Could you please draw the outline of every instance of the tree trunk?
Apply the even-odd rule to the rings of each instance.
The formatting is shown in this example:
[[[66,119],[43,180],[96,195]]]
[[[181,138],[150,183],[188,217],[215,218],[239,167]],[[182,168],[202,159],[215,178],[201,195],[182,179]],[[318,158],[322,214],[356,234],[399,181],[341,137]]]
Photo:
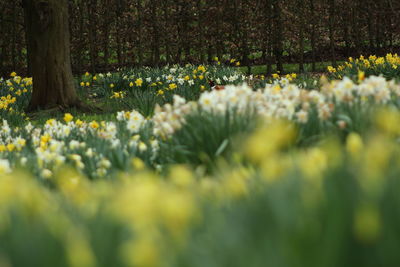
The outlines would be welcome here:
[[[12,36],[11,43],[12,41],[11,48],[11,58],[13,71],[16,71],[17,67],[17,50],[16,46],[17,42],[18,34],[16,27],[17,15],[17,10],[16,5],[13,5],[12,14],[14,23],[12,23]]]
[[[312,72],[316,72],[316,16],[315,11],[314,0],[309,0],[309,4],[311,15],[311,20],[310,18],[311,24],[311,31],[310,35],[311,43],[312,63]]]
[[[298,5],[297,10],[299,15],[298,16],[300,21],[298,22],[300,23],[299,28],[299,72],[302,73],[304,72],[304,36],[305,20],[304,22],[305,13],[302,9],[304,4],[303,1],[304,0],[298,0]]]
[[[351,49],[350,35],[349,31],[350,31],[349,27],[350,21],[349,23],[350,12],[347,12],[347,10],[344,10],[342,13],[342,21],[343,39],[345,43],[345,49],[344,54],[346,58],[350,56],[351,54],[350,48]],[[342,0],[342,5],[345,6],[347,2],[347,0]]]
[[[368,31],[369,49],[369,53],[367,54],[371,54],[375,53],[375,48],[373,34],[372,22],[371,20],[373,19],[368,19],[367,21]],[[371,18],[372,18],[372,14],[371,7],[369,4],[368,9],[368,17]]]
[[[376,15],[375,18],[375,40],[376,48],[376,52],[378,55],[380,50],[381,44],[381,33],[380,35],[382,25],[381,24],[381,13],[379,8],[381,8],[380,1],[376,1],[375,4]]]
[[[169,8],[170,3],[166,0],[162,0],[162,7],[163,13],[162,13],[165,31],[163,31],[162,40],[163,44],[165,48],[165,56],[166,62],[164,63],[168,64],[172,63],[173,59],[172,60],[172,55],[170,41],[169,37],[168,30],[172,28],[171,26]]]
[[[124,3],[120,0],[117,1],[116,14],[116,33],[117,53],[117,57],[119,66],[120,66],[124,65],[123,46],[123,37],[121,32],[122,22],[121,24],[122,16],[122,12],[124,9]]]
[[[109,10],[110,2],[109,0],[104,0],[100,2],[101,8],[101,12],[102,24],[102,36],[103,56],[103,61],[102,59],[105,69],[108,65],[110,56],[109,49],[110,29],[112,23],[112,19]]]
[[[264,51],[265,53],[265,61],[267,70],[266,71],[266,75],[268,76],[272,73],[272,68],[273,60],[271,52],[273,51],[273,44],[272,46],[273,40],[273,32],[271,27],[273,19],[272,12],[272,4],[270,0],[266,0],[265,2],[264,11],[264,22],[263,26],[266,30],[264,31],[265,37]]]
[[[7,65],[8,61],[9,54],[8,49],[7,43],[6,40],[3,40],[3,42],[0,57],[1,61],[0,65],[1,69],[0,75],[4,74],[9,66]]]
[[[77,34],[78,42],[79,45],[77,50],[76,48],[76,53],[75,62],[72,64],[76,64],[75,67],[78,72],[84,71],[83,70],[83,66],[85,66],[84,59],[84,53],[86,46],[85,38],[80,34],[78,36]],[[84,12],[82,7],[78,7],[78,17],[79,15],[78,28],[80,33],[84,31],[84,15],[83,17]]]
[[[191,23],[192,15],[189,10],[193,9],[192,8],[191,3],[188,1],[182,1],[180,5],[181,5],[181,20],[182,26],[181,31],[182,29],[182,34],[183,48],[185,56],[184,55],[185,61],[183,62],[187,63],[191,63],[191,53],[192,39],[190,35],[191,29]]]
[[[278,0],[274,0],[273,3],[273,9],[274,39],[273,43],[274,49],[274,53],[276,60],[277,71],[278,71],[283,74],[283,57],[282,59],[283,53],[283,23],[281,15],[281,8]]]
[[[68,23],[68,4],[67,0],[23,0],[26,19],[26,26],[27,46],[30,51],[28,59],[31,65],[34,83],[33,88],[32,98],[27,111],[32,111],[41,108],[47,109],[52,108],[65,108],[73,106],[81,106],[76,93],[73,80],[70,57],[70,37]]]
[[[137,20],[138,33],[139,33],[138,37],[136,39],[137,42],[136,43],[138,59],[138,64],[142,66],[144,58],[142,44],[141,40],[142,36],[142,13],[142,1],[138,0],[137,0],[135,4],[136,4],[137,14],[138,17]]]
[[[0,44],[0,75],[3,75],[4,61],[3,56],[4,58],[4,45],[2,44]]]
[[[214,36],[213,40],[215,43],[217,56],[219,59],[220,60],[222,59],[223,51],[223,46],[224,34],[225,34],[222,28],[223,10],[222,12],[223,7],[220,0],[219,0],[215,3],[217,4],[216,7],[217,7],[216,12],[217,12],[216,19],[216,28],[217,34],[218,35]],[[219,38],[214,38],[217,36]]]
[[[91,68],[91,72],[96,74],[97,70],[98,62],[97,55],[98,57],[97,48],[97,24],[95,11],[96,7],[95,6],[97,2],[98,1],[87,1],[86,3],[88,18],[88,28],[89,48],[90,62]],[[50,3],[54,1],[50,0]]]
[[[197,17],[197,21],[198,41],[198,50],[200,54],[199,59],[199,61],[203,64],[204,64],[206,60],[205,58],[206,54],[205,50],[204,31],[204,25],[203,20],[204,14],[202,2],[201,0],[197,0],[197,12],[198,12]]]
[[[359,7],[357,2],[354,1],[353,3],[354,5],[352,9],[352,30],[354,38],[355,49],[355,53],[357,57],[362,54],[362,50],[361,31],[361,19],[360,21],[361,14],[360,7]]]
[[[334,25],[335,7],[335,0],[329,0],[329,16],[328,20],[329,26],[329,32],[330,46],[331,58],[333,67],[335,67],[337,66],[336,57],[335,47],[334,32]]]
[[[268,45],[267,60],[267,66],[266,75],[268,76],[272,74],[273,57],[273,44],[271,40]]]
[[[213,52],[213,48],[210,42],[211,42],[209,38],[208,41],[209,45],[208,43],[207,56],[207,62],[210,63],[212,62]]]
[[[0,41],[0,77],[3,73],[3,70],[5,58],[6,40],[3,38],[1,38]],[[5,35],[3,31],[5,23],[4,24],[3,17],[3,11],[4,10],[0,11],[0,36],[4,36]],[[3,8],[2,4],[0,7],[1,8]]]
[[[157,9],[157,5],[156,1],[153,0],[151,3],[151,7],[152,25],[153,40],[152,45],[152,65],[158,67],[160,64],[160,39],[158,18]]]

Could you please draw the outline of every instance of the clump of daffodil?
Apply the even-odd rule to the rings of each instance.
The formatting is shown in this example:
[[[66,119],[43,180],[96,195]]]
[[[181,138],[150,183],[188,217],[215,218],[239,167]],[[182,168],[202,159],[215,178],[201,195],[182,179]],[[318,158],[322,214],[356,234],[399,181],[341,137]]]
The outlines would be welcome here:
[[[332,77],[340,79],[344,77],[354,77],[354,80],[363,81],[367,76],[376,75],[384,75],[388,79],[398,78],[400,74],[398,68],[400,65],[400,57],[396,54],[389,53],[383,57],[378,57],[374,55],[367,57],[361,56],[356,59],[350,57],[347,61],[340,65],[335,68],[331,66],[328,67],[328,71]]]

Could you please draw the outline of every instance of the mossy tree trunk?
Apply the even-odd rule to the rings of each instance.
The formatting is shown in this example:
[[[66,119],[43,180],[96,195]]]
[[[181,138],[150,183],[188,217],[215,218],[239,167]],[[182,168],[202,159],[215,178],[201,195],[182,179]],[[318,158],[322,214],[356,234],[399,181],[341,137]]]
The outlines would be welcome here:
[[[32,98],[27,111],[33,111],[39,109],[78,107],[82,105],[77,96],[72,75],[70,56],[70,37],[68,19],[68,0],[23,0],[23,4],[25,12],[26,26],[27,46],[29,53],[29,62],[31,67],[34,84]]]

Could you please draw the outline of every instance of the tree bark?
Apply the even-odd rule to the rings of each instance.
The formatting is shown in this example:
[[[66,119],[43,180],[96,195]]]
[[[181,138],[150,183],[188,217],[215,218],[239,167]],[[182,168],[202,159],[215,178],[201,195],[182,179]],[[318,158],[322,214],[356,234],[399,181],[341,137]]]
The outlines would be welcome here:
[[[330,46],[331,58],[333,67],[336,67],[337,65],[336,58],[334,34],[334,27],[335,5],[335,0],[329,0],[329,16],[328,20],[329,26],[328,25],[329,31]]]
[[[273,44],[274,48],[273,48],[276,60],[277,71],[278,71],[283,74],[283,57],[282,59],[283,53],[283,23],[281,13],[281,8],[278,0],[274,0],[273,3],[273,9],[274,39]]]
[[[369,42],[369,54],[371,54],[375,53],[375,46],[374,42],[373,33],[372,19],[367,19],[368,38]],[[370,1],[367,1],[368,8],[367,6],[368,12],[368,18],[373,18],[372,13]]]
[[[70,39],[68,19],[68,4],[67,0],[23,0],[26,19],[26,27],[27,45],[29,52],[29,61],[31,65],[34,83],[32,97],[27,111],[32,111],[37,109],[64,108],[75,106],[79,107],[82,105],[77,96],[74,85],[70,57]]]
[[[136,4],[137,14],[137,20],[138,36],[136,39],[137,42],[136,43],[138,59],[138,64],[141,65],[143,64],[144,59],[142,43],[141,41],[143,29],[142,31],[142,1],[138,0],[134,3]]]
[[[203,18],[205,14],[204,14],[202,1],[201,0],[197,0],[197,13],[198,11],[197,18],[197,25],[198,37],[198,41],[199,53],[200,53],[199,57],[199,61],[203,64],[204,64],[206,60],[205,58],[206,54],[205,50],[204,31],[204,25]]]
[[[309,0],[309,6],[311,14],[310,13],[311,31],[310,35],[311,43],[312,63],[312,72],[316,72],[316,15],[314,3],[314,0]]]
[[[304,22],[305,12],[303,11],[303,7],[304,3],[303,0],[298,0],[297,2],[298,6],[297,7],[299,22],[300,26],[299,24],[299,72],[302,73],[304,72],[304,36],[305,20]]]
[[[171,48],[170,39],[168,31],[172,29],[170,19],[170,13],[169,11],[170,5],[169,1],[165,0],[163,0],[162,3],[162,8],[163,12],[162,13],[164,26],[165,30],[162,34],[162,39],[163,45],[165,48],[165,54],[166,64],[169,64],[173,62]]]
[[[109,63],[110,54],[109,51],[110,28],[112,21],[111,21],[108,8],[104,8],[104,6],[106,7],[110,6],[109,0],[104,0],[106,1],[102,1],[101,5],[103,6],[102,14],[101,14],[103,22],[102,33],[103,31],[103,54],[104,52],[103,59],[103,63],[105,67],[107,67]]]
[[[250,75],[251,73],[251,69],[249,57],[250,51],[248,41],[248,34],[249,30],[247,27],[248,23],[249,24],[247,20],[249,16],[245,13],[246,11],[246,6],[247,2],[245,1],[241,1],[240,10],[240,12],[243,16],[240,26],[240,32],[242,33],[240,37],[239,44],[240,42],[241,60],[244,66],[248,67],[247,68],[247,74]]]
[[[11,55],[12,67],[14,71],[17,69],[17,49],[16,44],[17,46],[17,40],[18,34],[16,26],[17,26],[15,22],[17,21],[17,6],[13,4],[12,13],[14,23],[12,23],[12,36],[11,43],[12,41],[11,48]]]
[[[343,39],[345,43],[345,49],[344,54],[346,58],[352,55],[350,50],[351,48],[350,35],[350,31],[351,27],[350,23],[349,18],[351,18],[351,12],[346,11],[348,10],[343,10],[342,15],[342,21]],[[346,6],[347,0],[342,0],[341,4],[344,6]]]
[[[5,58],[6,40],[3,38],[1,38],[0,41],[0,75],[4,74],[3,73],[3,69]],[[3,20],[3,12],[5,12],[1,9],[0,14],[0,36],[4,36],[4,34],[3,29],[5,28],[4,26],[5,24]],[[0,8],[4,8],[3,7],[3,5],[1,5]]]
[[[97,28],[96,14],[95,9],[96,11],[96,5],[97,1],[90,0],[92,1],[86,1],[87,12],[88,16],[88,28],[89,48],[90,62],[91,68],[91,72],[96,74],[97,70],[98,63],[97,38]],[[50,0],[50,3],[54,1]]]
[[[152,44],[152,65],[158,67],[160,64],[160,38],[158,18],[157,8],[157,4],[156,1],[152,0],[151,4],[151,8],[152,24],[153,41]]]
[[[124,3],[120,0],[117,1],[116,12],[116,33],[117,53],[117,57],[119,65],[124,65],[123,46],[123,39],[121,31],[122,23],[121,24],[122,16],[122,10],[124,10]]]
[[[77,39],[77,43],[78,45],[76,51],[76,55],[73,59],[73,63],[72,64],[75,68],[76,71],[79,72],[83,71],[83,67],[85,66],[84,59],[84,53],[86,45],[85,40],[85,39],[80,33],[84,32],[84,15],[83,17],[84,12],[83,7],[79,6],[76,11],[78,15],[77,14],[78,19],[77,24],[78,33],[79,34],[75,33]]]

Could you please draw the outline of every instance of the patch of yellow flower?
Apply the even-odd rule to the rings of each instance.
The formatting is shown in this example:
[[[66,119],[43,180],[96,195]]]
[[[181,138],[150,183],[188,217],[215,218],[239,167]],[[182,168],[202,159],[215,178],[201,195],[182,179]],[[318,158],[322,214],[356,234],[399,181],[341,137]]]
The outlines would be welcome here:
[[[335,68],[331,66],[327,67],[328,72],[335,75],[340,78],[344,76],[348,75],[347,70],[358,69],[358,74],[365,75],[366,70],[374,70],[380,72],[384,69],[387,71],[384,72],[396,71],[400,65],[400,57],[396,54],[388,53],[387,55],[382,57],[378,57],[374,55],[371,55],[368,57],[361,56],[354,60],[351,56],[347,61]],[[363,81],[360,78],[359,81]],[[340,74],[335,74],[338,72]]]

